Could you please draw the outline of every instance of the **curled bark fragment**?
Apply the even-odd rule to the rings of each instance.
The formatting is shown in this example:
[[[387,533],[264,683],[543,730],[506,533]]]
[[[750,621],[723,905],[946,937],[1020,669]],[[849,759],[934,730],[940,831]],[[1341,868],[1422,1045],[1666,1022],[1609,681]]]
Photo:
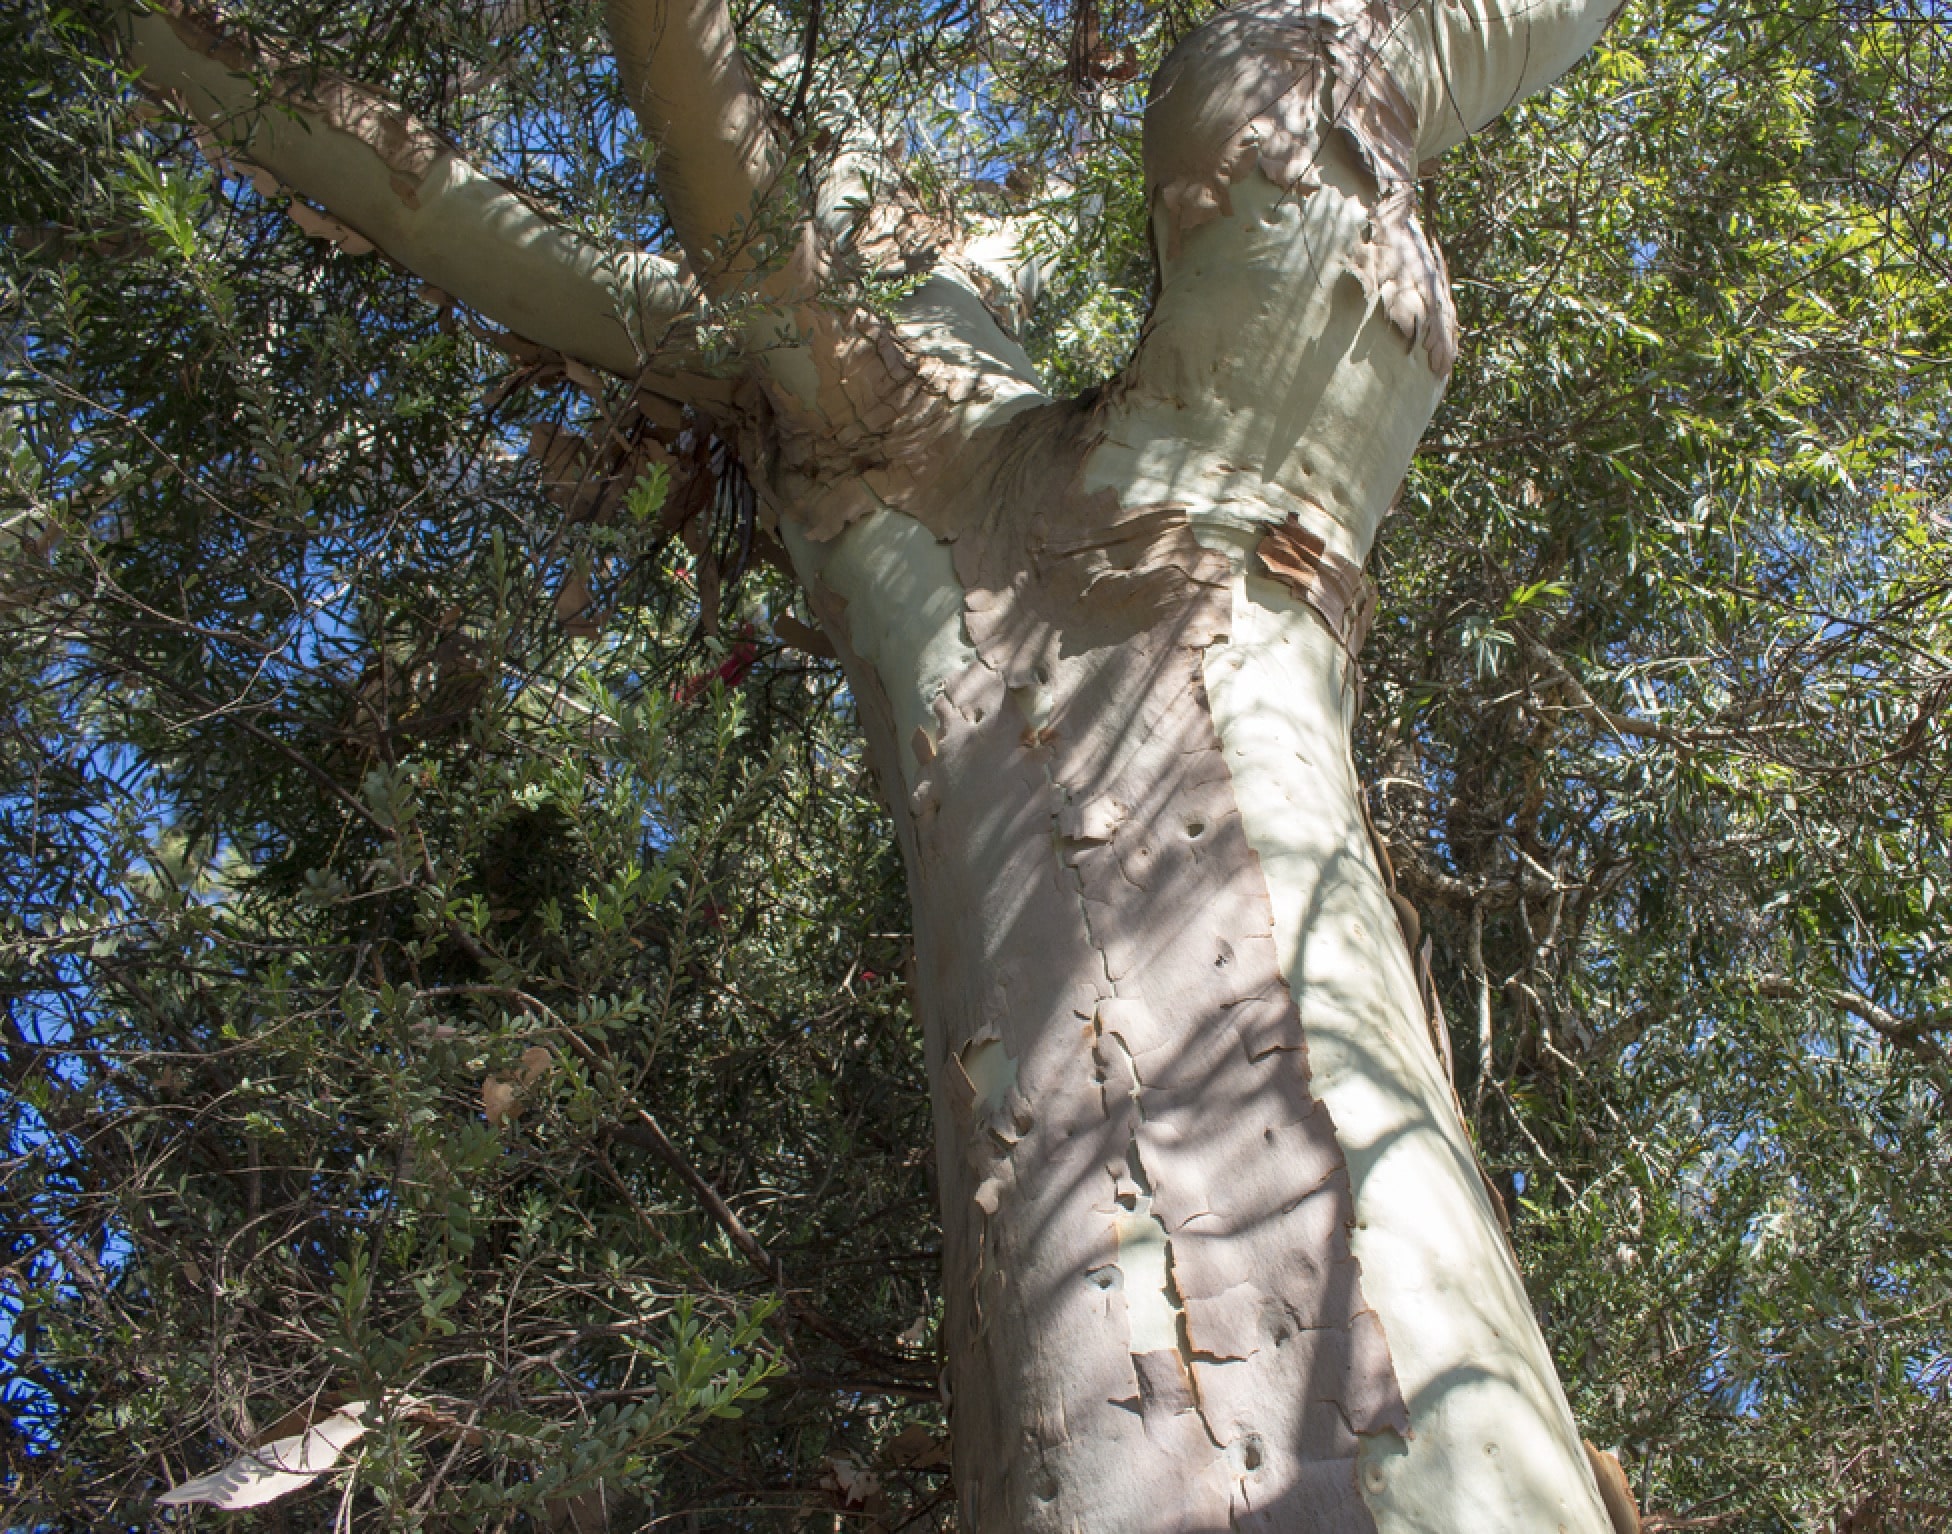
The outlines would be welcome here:
[[[1616,1534],[1640,1534],[1643,1526],[1638,1506],[1619,1460],[1613,1453],[1600,1449],[1586,1439],[1584,1445],[1603,1503]]]
[[[1375,597],[1357,564],[1330,550],[1322,537],[1304,526],[1292,512],[1284,523],[1266,532],[1255,551],[1261,570],[1309,605],[1344,645],[1351,657],[1360,653],[1374,612]]]

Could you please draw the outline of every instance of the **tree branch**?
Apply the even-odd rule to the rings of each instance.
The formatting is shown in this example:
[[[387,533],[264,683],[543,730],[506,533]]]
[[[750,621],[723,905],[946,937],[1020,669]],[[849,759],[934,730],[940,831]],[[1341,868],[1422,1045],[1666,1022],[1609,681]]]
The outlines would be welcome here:
[[[1935,1042],[1931,1035],[1952,1032],[1952,1010],[1944,1010],[1909,1019],[1900,1018],[1855,992],[1817,986],[1799,985],[1783,975],[1763,974],[1756,979],[1758,993],[1772,999],[1800,999],[1806,997],[1822,1001],[1862,1021],[1886,1039],[1938,1063],[1948,1064],[1946,1050]]]
[[[1428,162],[1468,138],[1525,98],[1558,78],[1590,50],[1622,7],[1622,0],[1410,0],[1379,47],[1383,63],[1416,110],[1418,157]]]
[[[787,1286],[783,1265],[747,1228],[713,1186],[672,1143],[657,1122],[646,1110],[638,1109],[635,1123],[607,1125],[604,1133],[611,1139],[650,1150],[691,1189],[712,1219],[723,1230],[739,1252],[755,1270],[784,1290]]]
[[[988,380],[999,397],[1012,398],[1028,393],[1042,394],[1042,385],[1034,364],[1018,340],[1003,329],[973,279],[962,272],[951,268],[940,270],[902,302],[895,316],[898,333],[915,351],[969,371]]]
[[[735,28],[723,0],[607,0],[606,15],[619,73],[630,102],[648,138],[657,146],[656,179],[667,215],[685,250],[715,292],[736,288],[755,263],[751,226],[785,159],[764,102],[741,54]]]
[[[1633,739],[1655,741],[1676,749],[1717,745],[1732,746],[1750,737],[1754,732],[1736,728],[1685,726],[1678,728],[1620,713],[1596,701],[1563,660],[1542,641],[1519,624],[1514,629],[1525,648],[1538,663],[1547,683],[1557,687],[1571,700],[1569,708],[1622,740]]]
[[[1594,700],[1574,674],[1552,650],[1529,633],[1519,629],[1520,638],[1539,664],[1548,682],[1558,687],[1570,698],[1573,710],[1603,727],[1618,739],[1646,739],[1679,748],[1690,744],[1683,736],[1665,725],[1632,717],[1608,708]]]
[[[1273,513],[1260,526],[1291,519],[1332,553],[1360,566],[1395,496],[1457,355],[1457,318],[1444,259],[1421,219],[1417,180],[1421,164],[1569,66],[1603,30],[1613,0],[1241,0],[1182,38],[1156,73],[1145,115],[1143,164],[1162,281],[1140,348],[1116,390],[1111,435],[1134,444],[1161,497],[1229,501],[1233,474]]]
[[[789,1283],[784,1264],[753,1235],[711,1183],[683,1154],[648,1111],[638,1108],[633,1123],[607,1124],[602,1132],[606,1138],[650,1151],[684,1182],[751,1267],[775,1286],[790,1314],[808,1328],[842,1346],[852,1357],[883,1367],[904,1361],[868,1346],[848,1330],[831,1321]]]
[[[673,263],[645,253],[606,250],[550,217],[518,193],[483,173],[442,138],[366,87],[325,74],[303,78],[273,51],[224,31],[217,19],[169,0],[156,12],[123,14],[127,58],[148,90],[176,98],[222,145],[318,205],[407,269],[524,338],[685,400],[724,395],[724,383],[654,364],[665,334],[691,308],[692,296]]]

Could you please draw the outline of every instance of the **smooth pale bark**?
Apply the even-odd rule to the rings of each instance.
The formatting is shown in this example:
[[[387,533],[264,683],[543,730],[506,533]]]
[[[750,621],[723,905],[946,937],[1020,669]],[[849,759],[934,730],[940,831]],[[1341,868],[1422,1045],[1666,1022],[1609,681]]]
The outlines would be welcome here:
[[[957,1472],[966,1526],[976,1530],[1607,1531],[1612,1525],[1472,1156],[1367,829],[1348,747],[1354,700],[1346,576],[1365,556],[1441,391],[1456,342],[1442,259],[1415,223],[1415,165],[1578,57],[1605,23],[1601,6],[1422,8],[1375,32],[1377,11],[1240,8],[1193,35],[1163,71],[1147,133],[1164,288],[1136,363],[1102,398],[1065,406],[991,386],[939,435],[928,472],[872,471],[840,517],[816,507],[791,542],[816,602],[842,646],[901,825],[918,925],[917,981],[936,1107]]]
[[[217,28],[214,18],[177,6],[125,17],[126,57],[149,91],[171,94],[231,152],[311,201],[415,274],[525,339],[685,400],[723,400],[730,391],[722,381],[681,371],[684,347],[672,347],[673,331],[695,307],[695,296],[672,262],[643,253],[614,250],[587,240],[483,172],[411,117],[365,88],[327,75],[304,74],[304,88],[279,82],[280,61]]]
[[[767,110],[740,50],[738,37],[723,0],[606,0],[605,15],[625,92],[649,140],[656,146],[657,187],[674,231],[713,291],[730,291],[771,244],[754,225],[783,159]]]
[[[1364,1491],[1382,1529],[1604,1528],[1586,1456],[1476,1165],[1371,846],[1348,749],[1354,694],[1339,645],[1281,586],[1248,576],[1237,593],[1233,634],[1206,654],[1206,676],[1246,831],[1268,877],[1283,968],[1301,1012],[1316,1089],[1334,1117],[1355,1193],[1352,1250],[1364,1273],[1364,1291],[1389,1341],[1414,1432],[1404,1441],[1364,1443]]]

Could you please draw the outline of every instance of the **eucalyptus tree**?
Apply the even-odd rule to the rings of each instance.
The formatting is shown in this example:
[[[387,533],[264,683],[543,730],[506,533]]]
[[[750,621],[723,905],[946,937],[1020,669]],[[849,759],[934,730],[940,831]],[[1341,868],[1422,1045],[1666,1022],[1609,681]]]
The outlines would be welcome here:
[[[940,1345],[963,1528],[1602,1528],[1634,1525],[1611,1458],[1584,1447],[1527,1304],[1499,1217],[1516,1191],[1547,1240],[1618,1261],[1551,1274],[1562,1356],[1587,1348],[1582,1410],[1674,1467],[1656,1484],[1715,1508],[1705,1428],[1657,1421],[1659,1391],[1714,1395],[1729,1329],[1772,1326],[1769,1287],[1730,1311],[1727,1253],[1693,1273],[1699,1209],[1659,1189],[1663,1168],[1699,1177],[1726,1217],[1755,1216],[1657,1102],[1617,1102],[1593,1078],[1686,1028],[1692,943],[1725,953],[1711,1012],[1775,1001],[1861,1025],[1901,1058],[1842,1138],[1874,1162],[1913,1131],[1942,1057],[1929,977],[1901,1017],[1885,1001],[1932,924],[1929,895],[1889,952],[1790,970],[1765,912],[1796,875],[1755,879],[1730,866],[1780,846],[1780,799],[1833,782],[1839,677],[1917,709],[1917,806],[1887,844],[1942,844],[1929,824],[1935,641],[1923,620],[1943,586],[1887,550],[1845,550],[1823,610],[1882,611],[1865,645],[1825,656],[1828,693],[1787,715],[1778,646],[1807,621],[1821,547],[1791,520],[1776,548],[1795,576],[1756,577],[1757,534],[1698,526],[1749,503],[1716,483],[1735,459],[1835,510],[1848,423],[1928,408],[1939,382],[1907,365],[1813,383],[1791,352],[1711,317],[1738,280],[1758,313],[1798,288],[1835,316],[1843,269],[1873,245],[1822,208],[1713,202],[1687,129],[1636,179],[1632,42],[1521,133],[1473,137],[1593,43],[1605,8],[1262,4],[1129,18],[943,15],[938,40],[872,8],[610,7],[602,19],[501,7],[471,19],[374,12],[365,38],[277,9],[119,13],[117,35],[140,89],[191,128],[234,210],[280,209],[337,256],[332,273],[376,249],[422,289],[444,334],[506,361],[491,413],[515,387],[567,383],[588,411],[527,436],[539,487],[564,514],[544,545],[555,623],[606,675],[630,671],[657,637],[629,584],[682,580],[736,685],[753,670],[729,575],[759,550],[789,569],[821,637],[775,591],[774,633],[839,654],[908,873],[943,1244]],[[443,532],[401,472],[452,474],[388,451],[353,493],[399,507],[415,593],[373,554],[371,658],[322,737],[194,692],[231,631],[181,624],[171,665],[120,678],[172,701],[157,761],[220,721],[291,760],[240,794],[214,752],[182,781],[208,821],[314,820],[298,845],[253,856],[258,896],[279,881],[348,957],[329,994],[355,997],[435,1058],[457,1046],[448,1009],[506,1002],[513,1026],[479,1079],[490,1129],[563,1077],[561,1119],[583,1131],[559,1196],[613,1267],[531,1301],[520,1368],[659,1409],[630,1424],[604,1419],[579,1440],[600,1486],[761,1383],[730,1319],[729,1341],[676,1324],[654,1389],[560,1353],[635,1324],[615,1296],[652,1281],[662,1211],[594,1192],[619,1146],[654,1157],[783,1296],[798,1334],[895,1371],[908,1345],[864,1345],[787,1280],[695,1163],[732,1132],[694,1083],[685,1100],[711,1128],[645,1112],[670,1071],[669,998],[711,991],[729,868],[760,810],[718,767],[696,770],[695,825],[673,832],[665,728],[575,670],[509,698],[483,657],[505,655],[526,579],[500,546],[457,592],[438,570]],[[407,1431],[432,1435],[425,1510],[499,1390],[401,1396],[459,1345],[441,1341],[469,1303],[471,1220],[456,1187],[522,1190],[520,1229],[503,1251],[537,1262],[540,1209],[494,1133],[403,1148],[390,1198],[447,1236],[396,1341],[359,1320],[372,1291],[358,1245],[332,1270],[331,1302],[351,1317],[334,1355]],[[456,410],[462,371],[299,449],[279,416],[306,369],[214,358],[255,411],[241,482],[290,515],[294,590],[316,584],[319,478],[392,441],[387,414]],[[123,175],[152,240],[174,251],[219,334],[245,271],[203,268],[210,213],[181,176],[132,156]],[[1813,93],[1871,79],[1874,48],[1804,77],[1734,120],[1765,164],[1772,132],[1818,184],[1847,156],[1832,142],[1804,142]],[[414,285],[369,272],[353,293],[306,278],[267,323],[343,303],[354,397]],[[1698,1284],[1705,1344],[1677,1336],[1622,1274],[1663,1251]],[[1376,620],[1366,797],[1349,754],[1373,612],[1361,571],[1382,530],[1398,605]],[[328,1032],[261,973],[246,990],[316,1089]],[[1906,325],[1894,356],[1919,351],[1940,309],[1877,247],[1863,285]],[[624,1066],[606,976],[652,976],[664,999],[650,1052]],[[1567,1313],[1611,1319],[1624,1302],[1647,1403],[1597,1391],[1612,1363]],[[1464,1089],[1477,1134],[1551,1187],[1500,1189],[1479,1174],[1442,999],[1476,1046]],[[1899,468],[1931,487],[1943,472],[1910,428],[1852,438],[1848,475]],[[1448,221],[1473,271],[1499,270],[1503,314],[1467,288],[1458,311],[1432,230]],[[1617,536],[1638,444],[1671,542]],[[492,495],[511,443],[490,434],[438,504]],[[1864,1261],[1931,1315],[1928,1267],[1904,1241]],[[802,805],[852,788],[836,780],[827,714],[795,784]],[[1787,316],[1851,366],[1881,343],[1859,323]],[[198,947],[201,903],[230,904],[231,881],[177,892],[167,940]],[[1417,178],[1467,139],[1474,175],[1435,207]],[[886,1517],[854,1461],[828,1459],[844,1515]],[[1726,217],[1831,242],[1775,260]],[[538,1467],[562,1433],[510,1416],[494,1425]],[[1691,23],[1668,16],[1642,51],[1671,74]],[[431,1114],[415,1063],[388,1067],[398,1112]],[[620,97],[651,144],[649,182],[605,105]],[[1872,1394],[1937,1378],[1915,1341]],[[508,782],[476,759],[519,736],[534,757]],[[483,782],[509,804],[494,823],[469,824],[466,787]],[[1140,165],[1122,112],[1152,64]],[[1860,906],[1869,874],[1840,856],[1825,886]],[[239,698],[286,659],[263,645],[237,672]],[[1629,1188],[1590,1149],[1584,1114],[1632,1169]],[[1469,387],[1412,461],[1454,368]],[[1708,654],[1684,684],[1658,668],[1686,641]],[[1157,260],[1148,314],[1132,296],[1147,233]],[[150,385],[193,401],[203,358]],[[1838,599],[1867,569],[1893,577],[1869,604]],[[618,770],[615,792],[562,764],[593,755]],[[803,996],[764,1019],[788,1038],[812,1008]],[[277,544],[247,515],[239,567]],[[1664,589],[1635,586],[1634,559],[1658,552]],[[658,824],[638,883],[629,826]],[[735,727],[698,746],[701,762],[736,756]],[[913,1471],[936,1451],[892,1448],[879,1461]],[[212,1004],[189,982],[157,1015]],[[245,1146],[273,1132],[266,1108],[243,1118]]]
[[[375,93],[175,7],[130,16],[128,57],[145,87],[178,102],[231,155],[290,187],[340,245],[370,244],[526,343],[630,381],[641,401],[703,410],[740,457],[847,672],[896,813],[917,924],[916,992],[935,1107],[956,1483],[971,1528],[1605,1527],[1608,1515],[1476,1165],[1351,767],[1352,662],[1366,619],[1359,571],[1457,355],[1447,272],[1417,213],[1416,173],[1583,54],[1608,18],[1601,4],[1244,7],[1196,27],[1160,66],[1147,110],[1144,173],[1161,273],[1144,340],[1123,372],[1082,396],[1052,401],[1006,325],[1021,273],[904,194],[894,158],[849,122],[796,140],[758,90],[727,7],[614,4],[605,14],[620,80],[652,145],[673,254],[610,250],[561,226]],[[910,293],[878,306],[846,286],[908,275]],[[705,323],[723,331],[716,365],[683,345]]]

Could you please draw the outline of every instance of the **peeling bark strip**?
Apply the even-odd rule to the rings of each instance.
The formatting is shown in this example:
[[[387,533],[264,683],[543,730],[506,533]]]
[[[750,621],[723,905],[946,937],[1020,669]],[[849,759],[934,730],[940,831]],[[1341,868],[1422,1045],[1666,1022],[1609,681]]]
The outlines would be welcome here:
[[[1638,1506],[1619,1460],[1613,1453],[1600,1449],[1589,1441],[1583,1442],[1609,1518],[1616,1534],[1641,1534],[1643,1525]]]
[[[1183,235],[1233,211],[1229,188],[1255,171],[1294,197],[1307,197],[1323,185],[1319,172],[1324,139],[1337,132],[1350,144],[1373,187],[1366,240],[1341,259],[1402,335],[1424,346],[1433,372],[1448,377],[1457,351],[1457,321],[1443,255],[1421,226],[1415,202],[1417,111],[1384,64],[1383,48],[1419,0],[1328,0],[1303,13],[1289,0],[1253,0],[1210,19],[1175,48],[1155,78],[1145,118],[1144,145],[1149,195],[1166,214],[1169,254],[1176,255]]]
[[[909,806],[922,947],[918,958],[936,1079],[957,1472],[967,1529],[1372,1532],[1356,1459],[1363,1435],[1408,1435],[1408,1411],[1348,1243],[1353,1216],[1347,1166],[1326,1108],[1311,1094],[1301,1021],[1278,966],[1266,878],[1244,837],[1202,678],[1200,654],[1230,623],[1227,561],[1196,544],[1183,508],[1126,505],[1075,489],[1095,429],[1089,409],[1053,405],[1020,416],[988,448],[984,473],[924,518],[952,547],[978,657],[941,695]]]
[[[1328,549],[1324,538],[1302,526],[1298,517],[1291,513],[1284,523],[1267,532],[1255,550],[1261,569],[1315,609],[1352,657],[1361,653],[1376,604],[1372,589],[1366,586],[1360,566]],[[1406,927],[1406,940],[1414,952],[1415,936]],[[1378,841],[1379,854],[1387,869],[1387,854]]]

